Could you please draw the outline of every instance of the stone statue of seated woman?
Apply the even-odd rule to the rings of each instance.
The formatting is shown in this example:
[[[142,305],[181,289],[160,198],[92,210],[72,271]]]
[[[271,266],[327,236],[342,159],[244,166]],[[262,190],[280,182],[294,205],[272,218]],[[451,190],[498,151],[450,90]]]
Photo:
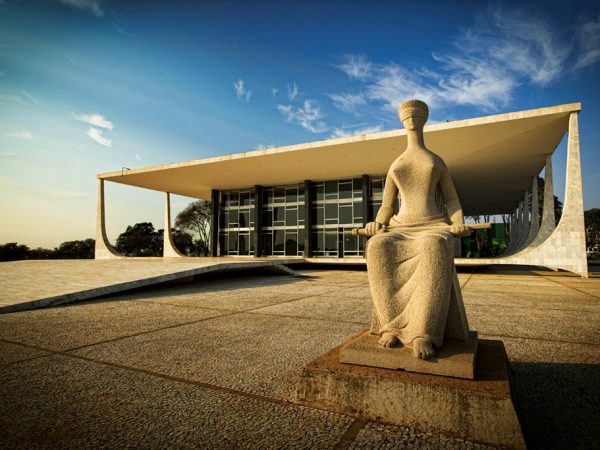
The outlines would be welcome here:
[[[390,166],[386,178],[382,204],[374,221],[367,224],[365,234],[372,236],[368,241],[366,251],[368,274],[373,301],[371,333],[380,336],[379,345],[386,348],[404,345],[411,348],[415,357],[428,359],[435,355],[434,347],[442,346],[444,338],[463,340],[467,338],[468,330],[454,264],[454,236],[468,235],[471,229],[464,225],[462,208],[454,185],[444,161],[425,146],[423,128],[428,118],[428,106],[420,100],[411,100],[402,104],[397,111],[406,130],[407,148]],[[400,211],[394,215],[398,194],[400,198]],[[443,201],[438,201],[441,193]]]

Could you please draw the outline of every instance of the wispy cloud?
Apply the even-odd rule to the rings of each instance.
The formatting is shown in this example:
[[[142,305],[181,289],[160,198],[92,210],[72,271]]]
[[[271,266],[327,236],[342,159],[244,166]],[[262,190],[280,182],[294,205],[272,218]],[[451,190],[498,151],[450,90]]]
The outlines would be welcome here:
[[[324,116],[319,108],[313,100],[305,100],[300,108],[292,105],[278,105],[277,108],[288,122],[300,125],[307,130],[314,133],[318,133],[326,131],[328,128],[327,124],[323,121]]]
[[[137,162],[141,162],[143,159],[141,155],[137,153],[136,152],[134,156]]]
[[[351,113],[355,112],[357,107],[366,103],[366,101],[363,94],[357,94],[343,93],[341,94],[330,94],[329,96],[333,102],[335,107],[345,112]]]
[[[295,82],[293,82],[291,86],[288,83],[287,87],[287,91],[288,99],[290,100],[294,100],[298,97],[299,93],[298,87],[297,86]]]
[[[376,125],[374,126],[369,126],[360,128],[352,127],[347,127],[335,128],[331,134],[329,138],[338,138],[358,135],[375,133],[383,131],[383,125]]]
[[[77,114],[73,113],[73,116],[76,120],[84,122],[97,127],[104,128],[112,131],[114,127],[111,121],[108,120],[99,114]]]
[[[445,54],[433,53],[431,62],[419,66],[394,63],[375,64],[362,55],[344,55],[344,62],[335,66],[359,84],[358,94],[332,93],[330,97],[336,107],[345,112],[355,112],[361,99],[370,104],[381,105],[385,109],[395,109],[403,101],[409,98],[420,98],[435,107],[462,105],[476,106],[486,112],[509,105],[517,88],[527,84],[546,87],[570,71],[576,71],[600,61],[600,16],[577,27],[574,40],[558,33],[548,20],[528,13],[524,10],[509,10],[498,7],[489,8],[477,18],[473,26],[464,30],[455,38],[453,50]]]
[[[90,127],[86,133],[88,137],[89,137],[97,143],[106,147],[111,147],[112,145],[112,140],[109,139],[104,137],[102,131],[92,127]]]
[[[253,148],[256,150],[261,150],[273,148],[278,147],[274,144],[258,144]]]
[[[248,90],[245,85],[245,83],[241,78],[237,80],[236,80],[233,84],[238,100],[243,100],[244,98],[246,102],[249,102],[253,92],[252,90]]]
[[[271,92],[274,99],[276,97],[278,93],[278,89],[277,88],[273,88],[272,87]]]
[[[344,62],[335,66],[347,74],[350,79],[365,79],[371,76],[373,65],[364,55],[359,55],[347,54],[342,57]]]
[[[0,101],[10,102],[14,102],[24,106],[28,106],[29,107],[34,106],[38,106],[42,103],[30,94],[24,91],[22,91],[20,95],[16,95],[0,96]]]
[[[10,137],[18,139],[32,140],[36,139],[34,135],[29,131],[22,131],[20,132],[13,132],[6,134]]]
[[[40,101],[37,99],[32,95],[25,91],[22,91],[22,94],[33,104],[37,106],[40,105]]]
[[[593,64],[600,60],[600,16],[598,16],[597,20],[588,22],[579,27],[577,31],[577,42],[578,46],[577,51],[577,58],[574,66],[574,70],[578,70]]]
[[[76,8],[100,18],[105,17],[105,12],[101,0],[58,0],[63,4]]]

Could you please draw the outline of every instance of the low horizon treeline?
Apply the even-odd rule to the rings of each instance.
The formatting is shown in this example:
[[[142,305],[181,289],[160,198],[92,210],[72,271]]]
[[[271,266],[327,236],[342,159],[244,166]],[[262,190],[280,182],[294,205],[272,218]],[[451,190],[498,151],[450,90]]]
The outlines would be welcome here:
[[[32,260],[39,259],[94,259],[95,239],[88,238],[88,239],[69,241],[64,242],[54,249],[50,249],[39,247],[33,249],[26,245],[15,242],[0,244],[0,261]]]

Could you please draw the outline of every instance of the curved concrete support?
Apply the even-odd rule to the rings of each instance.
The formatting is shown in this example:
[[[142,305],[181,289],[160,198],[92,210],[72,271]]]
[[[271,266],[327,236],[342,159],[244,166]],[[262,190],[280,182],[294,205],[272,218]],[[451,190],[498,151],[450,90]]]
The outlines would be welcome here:
[[[525,248],[526,241],[529,235],[530,225],[529,199],[529,191],[524,192],[524,196],[521,219],[521,231],[519,240],[516,247],[515,252],[518,252]]]
[[[165,221],[164,225],[163,246],[163,257],[185,257],[176,247],[174,243],[172,237],[171,220],[170,197],[170,192],[165,192],[166,195],[165,200]]]
[[[467,260],[462,259],[456,263],[465,265],[506,264],[532,265],[565,270],[576,273],[587,279],[588,273],[586,255],[581,168],[578,121],[578,112],[571,112],[569,120],[569,132],[568,141],[565,198],[562,216],[558,226],[554,227],[554,207],[553,194],[551,186],[552,174],[550,157],[547,158],[543,217],[539,233],[530,246],[515,255],[505,257]]]
[[[99,179],[98,189],[97,210],[96,235],[95,244],[95,259],[114,259],[123,258],[124,256],[119,253],[109,242],[106,231],[105,214],[105,206],[104,183],[104,179]]]
[[[529,228],[529,232],[526,240],[523,247],[529,246],[533,241],[537,235],[539,231],[539,210],[538,189],[537,176],[533,177],[532,188],[531,215]]]

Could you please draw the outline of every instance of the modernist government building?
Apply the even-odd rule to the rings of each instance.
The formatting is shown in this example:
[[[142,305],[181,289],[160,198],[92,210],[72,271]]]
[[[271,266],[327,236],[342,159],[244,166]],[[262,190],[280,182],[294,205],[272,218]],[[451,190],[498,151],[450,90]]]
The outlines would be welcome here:
[[[211,201],[213,206],[211,237],[211,256],[240,256],[301,258],[309,262],[364,262],[365,237],[353,236],[351,231],[373,220],[381,203],[385,176],[390,164],[406,147],[405,129],[334,139],[98,175],[99,183],[96,247],[96,259],[122,257],[110,244],[106,236],[104,181],[115,182],[166,193],[164,257],[182,256],[174,246],[171,238],[170,193]],[[516,264],[540,266],[567,270],[587,277],[578,122],[579,102],[551,107],[428,125],[424,129],[426,146],[444,159],[456,186],[466,216],[511,214],[511,239],[505,254],[495,258],[455,258],[458,265]],[[565,197],[563,211],[559,224],[555,225],[552,174],[552,155],[566,133],[568,136]],[[537,178],[544,169],[543,205],[538,205]]]

